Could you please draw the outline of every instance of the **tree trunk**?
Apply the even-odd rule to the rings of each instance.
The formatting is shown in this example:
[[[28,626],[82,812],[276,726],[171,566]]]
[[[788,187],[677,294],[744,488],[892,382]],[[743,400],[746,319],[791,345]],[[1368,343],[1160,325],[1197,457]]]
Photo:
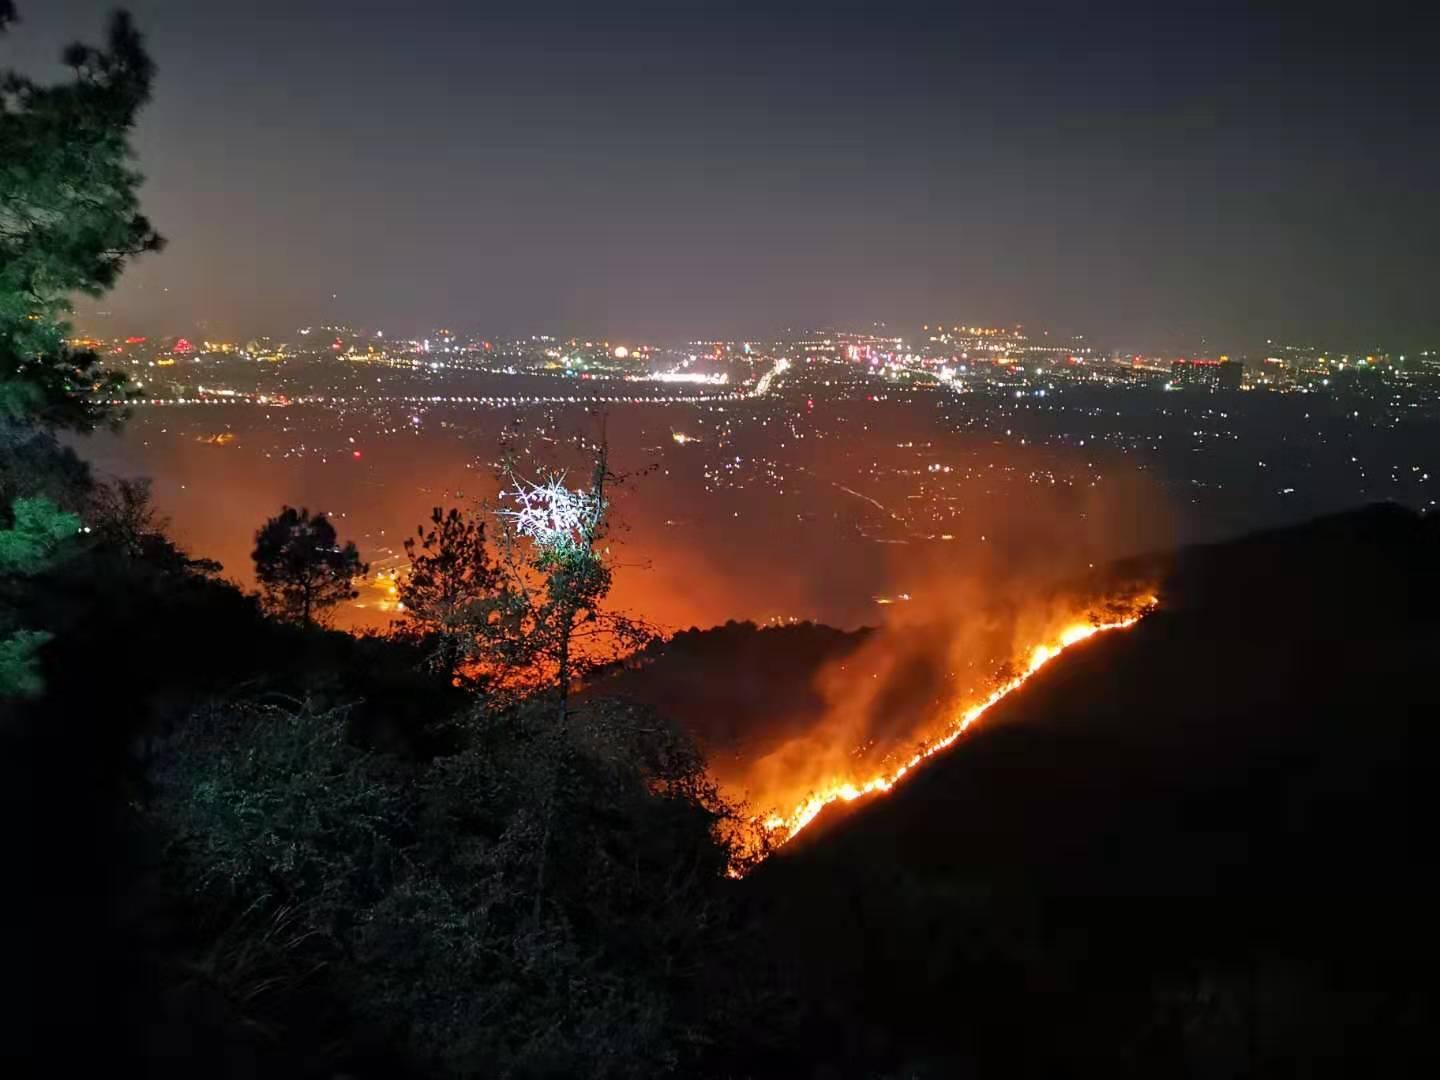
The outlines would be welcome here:
[[[310,578],[308,573],[301,578],[302,618],[302,624],[308,628],[311,624],[311,601],[312,587]]]
[[[568,696],[568,687],[570,675],[569,649],[571,630],[569,620],[574,616],[569,616],[562,632],[560,647],[558,678],[558,720],[562,734],[567,718]]]
[[[540,918],[545,887],[549,845],[555,812],[556,790],[560,780],[561,757],[563,753],[568,715],[568,686],[570,675],[569,648],[571,628],[568,619],[561,636],[557,677],[558,711],[550,764],[550,776],[543,809],[544,823],[539,859],[533,917],[537,925]]]

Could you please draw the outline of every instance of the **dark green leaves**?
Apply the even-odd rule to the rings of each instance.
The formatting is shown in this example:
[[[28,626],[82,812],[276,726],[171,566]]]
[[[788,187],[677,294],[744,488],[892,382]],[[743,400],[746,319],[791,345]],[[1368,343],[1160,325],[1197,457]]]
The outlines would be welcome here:
[[[131,167],[130,133],[140,108],[148,100],[155,69],[131,20],[121,12],[112,19],[106,49],[72,45],[63,57],[75,72],[73,80],[51,86],[39,84],[12,71],[0,75],[0,408],[13,418],[28,419],[45,426],[89,430],[114,416],[113,401],[122,399],[123,376],[105,371],[94,353],[73,349],[67,342],[72,295],[100,296],[114,286],[130,257],[162,247],[162,239],[139,210],[137,192],[142,176]],[[13,5],[0,6],[0,27],[14,17]]]

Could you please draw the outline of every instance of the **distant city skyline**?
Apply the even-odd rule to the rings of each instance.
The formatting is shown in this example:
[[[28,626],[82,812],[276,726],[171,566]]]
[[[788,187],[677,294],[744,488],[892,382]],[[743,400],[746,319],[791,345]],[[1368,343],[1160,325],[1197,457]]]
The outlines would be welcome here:
[[[1278,350],[1308,349],[1318,354],[1352,355],[1381,354],[1394,358],[1440,351],[1440,334],[1434,343],[1400,347],[1391,341],[1323,340],[1316,335],[1299,335],[1293,339],[1225,341],[1201,335],[1185,340],[1178,334],[1164,347],[1128,348],[1084,332],[1051,330],[1022,323],[998,325],[992,319],[907,326],[881,322],[866,326],[843,325],[771,328],[765,332],[706,337],[690,334],[667,340],[622,331],[608,334],[548,327],[511,334],[492,334],[483,327],[468,326],[458,320],[439,320],[432,326],[411,327],[319,320],[286,327],[219,331],[202,320],[185,321],[183,317],[165,325],[155,325],[98,305],[80,312],[74,323],[77,339],[117,339],[135,334],[152,339],[204,337],[241,344],[259,339],[300,344],[311,329],[336,329],[393,343],[417,342],[447,331],[458,341],[586,341],[675,349],[714,342],[772,344],[815,334],[877,334],[901,340],[910,348],[924,346],[932,334],[950,329],[963,331],[972,326],[1022,332],[1037,347],[1070,347],[1089,350],[1100,356],[1151,355],[1159,357],[1226,356],[1258,360]]]
[[[543,3],[516,8],[434,0],[405,5],[264,0],[242,5],[136,0],[130,4],[160,66],[156,94],[136,133],[145,209],[171,242],[167,252],[138,260],[100,307],[125,327],[204,323],[225,334],[273,332],[331,313],[337,321],[416,327],[458,319],[500,335],[542,328],[661,340],[772,334],[785,325],[917,325],[955,313],[1077,330],[1121,349],[1173,351],[1202,337],[1226,344],[1302,338],[1412,350],[1440,340],[1440,309],[1433,304],[1440,211],[1428,188],[1439,164],[1434,14],[1393,21],[1375,8],[1257,13],[1250,4],[859,4]],[[21,0],[21,22],[0,44],[0,62],[59,79],[64,42],[100,39],[108,0]]]

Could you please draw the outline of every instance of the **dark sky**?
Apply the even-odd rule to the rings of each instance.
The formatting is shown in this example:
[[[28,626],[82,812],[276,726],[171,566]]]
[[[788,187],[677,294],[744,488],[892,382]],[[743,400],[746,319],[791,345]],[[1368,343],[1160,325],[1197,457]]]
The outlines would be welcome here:
[[[1280,15],[1275,5],[1046,3],[770,2],[502,3],[483,0],[134,0],[161,70],[156,97],[137,134],[148,209],[172,246],[136,265],[107,304],[119,325],[251,333],[331,318],[403,333],[443,324],[501,334],[548,330],[665,338],[759,334],[788,325],[864,326],[879,319],[906,331],[927,320],[1009,322],[1078,330],[1120,347],[1248,346],[1271,336],[1406,347],[1440,339],[1436,16],[1314,4]],[[19,0],[23,22],[0,46],[0,62],[42,71],[67,38],[98,38],[108,4],[87,0]]]

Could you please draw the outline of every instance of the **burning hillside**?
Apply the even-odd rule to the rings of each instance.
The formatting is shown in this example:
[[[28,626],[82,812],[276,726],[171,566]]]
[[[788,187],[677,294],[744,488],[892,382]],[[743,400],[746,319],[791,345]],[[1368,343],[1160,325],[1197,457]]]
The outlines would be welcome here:
[[[879,771],[866,775],[863,748],[856,748],[849,756],[858,763],[852,766],[836,762],[835,748],[819,748],[817,767],[835,770],[811,786],[809,792],[798,801],[791,799],[778,803],[783,808],[766,812],[763,822],[773,845],[784,844],[809,825],[830,803],[851,802],[871,794],[887,792],[922,761],[952,745],[984,713],[1068,648],[1097,634],[1134,625],[1156,602],[1153,596],[1135,597],[1090,614],[1087,620],[1073,622],[1031,648],[1018,667],[1008,664],[991,690],[975,701],[962,697],[940,711],[935,722],[936,733],[922,736],[909,756],[896,761],[893,753],[882,758]],[[775,766],[776,760],[791,761],[808,748],[815,748],[820,736],[813,734],[805,738],[800,746],[789,745],[757,764],[756,775],[773,777],[773,782],[787,786]],[[813,769],[801,768],[795,778],[815,774]]]
[[[1132,625],[1157,603],[1150,582],[1062,589],[969,580],[949,582],[941,601],[912,606],[881,628],[848,633],[813,625],[761,630],[745,623],[679,635],[636,669],[619,675],[606,691],[650,702],[686,726],[705,750],[715,777],[727,794],[751,807],[767,851],[785,844],[812,823],[827,806],[887,792],[924,759],[952,745],[982,715],[1066,649],[1093,636]]]

